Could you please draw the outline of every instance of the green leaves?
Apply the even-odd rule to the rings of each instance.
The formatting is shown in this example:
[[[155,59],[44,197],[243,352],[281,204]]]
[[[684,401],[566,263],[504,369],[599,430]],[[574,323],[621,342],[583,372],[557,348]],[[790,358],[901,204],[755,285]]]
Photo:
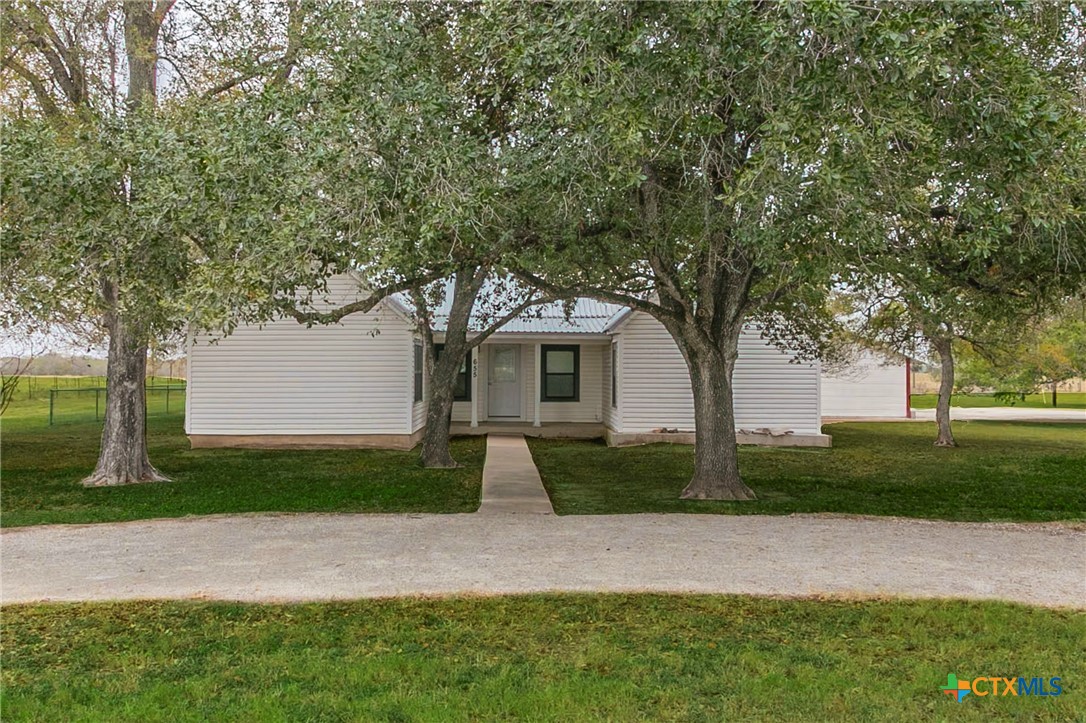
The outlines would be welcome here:
[[[130,304],[165,330],[190,319],[217,329],[275,314],[279,297],[318,288],[331,269],[360,268],[375,281],[454,268],[468,258],[525,268],[551,278],[642,295],[671,285],[693,312],[718,300],[721,286],[705,277],[752,264],[748,314],[762,295],[774,294],[774,314],[803,313],[834,283],[922,283],[925,299],[997,265],[1017,284],[1049,257],[1068,270],[1081,238],[1084,124],[1074,94],[1082,69],[1064,56],[1066,19],[1035,21],[1028,6],[905,4],[868,7],[843,2],[727,4],[488,4],[467,6],[333,3],[310,10],[300,42],[305,54],[285,83],[246,81],[212,97],[173,102],[157,116],[97,122],[63,131],[29,122],[5,124],[4,227],[11,280],[31,298],[65,289],[92,313],[96,275],[123,271],[133,292]],[[215,80],[260,69],[261,57],[242,55],[203,74]],[[251,19],[257,35],[272,34],[270,18],[236,11]],[[952,285],[939,287],[945,268],[959,269]]]

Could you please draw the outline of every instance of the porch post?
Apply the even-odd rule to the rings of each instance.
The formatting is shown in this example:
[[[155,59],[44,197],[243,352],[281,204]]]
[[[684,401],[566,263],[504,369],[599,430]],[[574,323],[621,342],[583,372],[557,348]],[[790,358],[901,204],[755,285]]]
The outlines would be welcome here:
[[[534,413],[533,427],[541,427],[541,412],[540,408],[541,396],[541,343],[537,342],[534,346],[535,363],[534,364],[534,403],[533,407]]]
[[[480,399],[478,373],[478,346],[471,348],[469,359],[469,364],[468,371],[472,389],[470,409],[471,410],[470,427],[474,428],[478,427],[478,406]]]

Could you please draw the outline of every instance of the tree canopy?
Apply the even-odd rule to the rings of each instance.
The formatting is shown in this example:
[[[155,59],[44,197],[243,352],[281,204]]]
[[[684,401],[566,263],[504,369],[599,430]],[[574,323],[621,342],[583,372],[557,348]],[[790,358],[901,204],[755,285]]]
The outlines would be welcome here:
[[[804,359],[824,353],[834,324],[827,297],[843,288],[886,300],[878,309],[912,314],[914,330],[956,330],[1067,292],[1080,282],[1083,194],[1083,14],[1074,4],[750,3],[491,4],[308,2],[258,4],[91,1],[63,4],[18,0],[4,16],[4,285],[28,314],[97,317],[109,331],[118,384],[139,374],[150,338],[186,323],[225,332],[285,314],[305,324],[333,323],[397,291],[412,290],[422,313],[442,278],[464,283],[443,380],[461,364],[483,279],[512,273],[545,295],[592,296],[651,314],[668,330],[688,363],[697,419],[696,471],[684,496],[749,499],[738,469],[732,379],[741,331],[753,323],[767,339]],[[352,305],[330,310],[316,303],[329,274],[349,270],[362,274],[372,293]],[[106,427],[135,440],[143,400],[116,396]],[[156,477],[152,467],[140,463],[106,481]]]
[[[911,253],[943,253],[956,274],[976,276],[1010,235],[1018,252],[1035,258],[1060,237],[1075,202],[1040,192],[1046,184],[1071,178],[1073,153],[1057,159],[1081,128],[1066,70],[1053,54],[1077,9],[995,4],[716,3],[618,4],[603,9],[578,5],[520,7],[519,15],[529,41],[524,60],[549,79],[536,137],[552,140],[539,170],[540,196],[552,203],[525,224],[525,277],[545,288],[563,289],[625,304],[653,315],[668,329],[689,363],[694,391],[698,431],[695,474],[686,496],[750,496],[738,477],[730,380],[743,324],[759,323],[765,335],[789,349],[817,355],[828,329],[825,298],[832,288],[857,282],[883,284],[896,258],[902,273],[925,277],[933,267]],[[1022,224],[1039,231],[1020,243]]]

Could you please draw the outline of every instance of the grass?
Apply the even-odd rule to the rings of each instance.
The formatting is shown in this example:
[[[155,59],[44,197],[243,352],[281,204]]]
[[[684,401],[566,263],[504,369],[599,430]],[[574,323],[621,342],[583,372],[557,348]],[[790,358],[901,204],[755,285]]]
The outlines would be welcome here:
[[[82,376],[25,376],[18,380],[12,403],[3,418],[4,423],[25,421],[29,422],[48,421],[50,413],[50,393],[55,390],[52,403],[53,420],[56,425],[99,420],[104,413],[106,381],[104,377]],[[177,414],[184,410],[186,380],[163,377],[154,377],[147,380],[147,408],[149,416]]]
[[[652,512],[702,512],[732,514],[788,514],[796,512],[827,512],[973,520],[1037,521],[1086,518],[1086,425],[995,422],[958,422],[955,426],[962,449],[934,449],[932,423],[838,424],[828,427],[836,446],[828,450],[744,447],[740,452],[743,471],[760,500],[744,503],[694,502],[677,499],[692,470],[692,448],[665,444],[614,450],[592,442],[529,440],[533,454],[558,514],[605,514]],[[78,481],[94,468],[101,426],[94,421],[48,425],[48,401],[38,396],[16,401],[3,417],[1,524],[6,527],[51,523],[84,523],[222,513],[267,512],[473,512],[478,506],[485,444],[482,438],[453,440],[454,456],[466,466],[458,470],[422,470],[414,452],[367,450],[191,450],[183,433],[180,413],[148,417],[151,460],[174,482],[87,490]]]
[[[1086,622],[1082,613],[986,602],[932,601],[808,601],[721,596],[553,595],[493,598],[403,599],[280,606],[173,602],[20,606],[3,610],[3,719],[144,721],[281,720],[467,721],[472,720],[883,720],[1082,720],[1086,658],[1080,653]],[[968,679],[981,676],[1062,678],[1059,697],[967,697],[961,704],[939,692],[949,673]]]
[[[1013,405],[1008,402],[998,399],[994,395],[990,394],[958,394],[952,395],[951,402],[952,406],[961,407],[1003,407],[1012,406],[1022,408],[1053,408],[1051,394],[1028,394],[1024,400],[1015,398]],[[1057,399],[1058,409],[1086,409],[1086,392],[1059,392]],[[917,409],[935,409],[938,398],[938,394],[913,394],[910,398],[911,407]]]
[[[678,496],[693,472],[693,450],[689,446],[661,444],[627,448],[609,448],[594,442],[534,439],[528,442],[557,514],[613,514],[663,512],[738,514],[845,513],[973,521],[1040,521],[1086,519],[1086,425],[991,422],[956,422],[955,429],[960,449],[933,448],[934,423],[838,423],[825,428],[834,437],[832,449],[742,447],[739,454],[742,473],[760,499],[750,502],[681,501]]]
[[[465,467],[455,470],[425,470],[419,466],[416,452],[372,450],[280,450],[190,449],[179,415],[148,417],[149,451],[152,462],[173,481],[113,488],[84,489],[78,482],[96,465],[101,425],[92,421],[48,426],[47,419],[13,406],[3,417],[1,525],[8,527],[52,523],[85,523],[221,513],[272,512],[473,512],[479,504],[485,444],[482,438],[453,440],[453,454]]]

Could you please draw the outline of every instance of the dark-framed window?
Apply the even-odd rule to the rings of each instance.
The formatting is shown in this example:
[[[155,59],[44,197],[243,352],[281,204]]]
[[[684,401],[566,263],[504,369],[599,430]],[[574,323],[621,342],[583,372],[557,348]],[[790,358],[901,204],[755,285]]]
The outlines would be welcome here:
[[[611,374],[611,404],[612,408],[617,408],[617,377],[618,355],[618,346],[617,342],[612,342],[611,347],[611,364],[610,368]]]
[[[541,401],[550,402],[579,402],[579,355],[580,347],[576,345],[541,345],[541,378],[542,382]]]
[[[468,366],[468,360],[471,356],[470,351],[463,360],[454,387],[454,401],[471,401],[471,379]],[[435,344],[435,359],[439,359],[443,352],[445,344]]]
[[[421,343],[415,341],[414,348],[414,402],[419,402],[423,400],[423,348]]]

